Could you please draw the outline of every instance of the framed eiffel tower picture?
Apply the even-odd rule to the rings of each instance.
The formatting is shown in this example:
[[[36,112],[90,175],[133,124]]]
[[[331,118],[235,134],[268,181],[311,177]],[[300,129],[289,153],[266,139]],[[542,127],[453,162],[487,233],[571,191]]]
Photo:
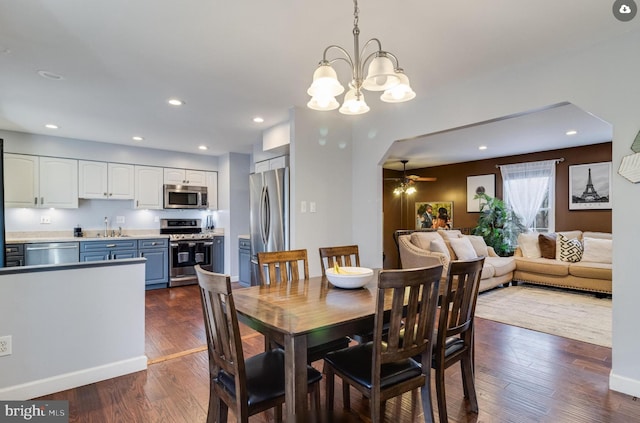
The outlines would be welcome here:
[[[612,162],[601,162],[569,166],[569,210],[576,210],[608,209],[612,208],[611,198]]]

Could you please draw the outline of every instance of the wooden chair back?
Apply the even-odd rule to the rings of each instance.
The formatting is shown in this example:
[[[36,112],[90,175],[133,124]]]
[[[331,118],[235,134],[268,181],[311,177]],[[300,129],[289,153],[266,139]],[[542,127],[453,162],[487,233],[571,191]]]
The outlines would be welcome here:
[[[354,266],[359,267],[360,265],[358,245],[349,245],[347,246],[325,247],[319,248],[319,252],[321,264],[322,274],[324,277],[326,274],[326,268],[332,268],[336,264],[341,267],[344,266]]]
[[[484,262],[484,257],[480,257],[475,259],[466,261],[451,261],[448,272],[446,284],[444,291],[442,303],[442,311],[440,312],[438,328],[438,341],[443,344],[447,338],[454,336],[468,336],[472,328],[480,282],[481,273]],[[444,332],[439,328],[447,328]]]
[[[295,250],[271,252],[261,252],[257,254],[258,264],[260,275],[260,280],[262,285],[275,284],[309,278],[309,274],[307,252],[306,248],[305,249]]]
[[[383,270],[379,272],[377,307],[375,318],[373,348],[374,355],[373,368],[379,375],[381,366],[386,363],[394,362],[418,356],[423,356],[423,366],[430,367],[432,346],[434,342],[433,335],[439,295],[439,286],[442,270],[442,265],[426,268],[395,270]],[[388,324],[384,317],[385,313],[385,304],[391,306]],[[374,376],[374,387],[376,381]]]

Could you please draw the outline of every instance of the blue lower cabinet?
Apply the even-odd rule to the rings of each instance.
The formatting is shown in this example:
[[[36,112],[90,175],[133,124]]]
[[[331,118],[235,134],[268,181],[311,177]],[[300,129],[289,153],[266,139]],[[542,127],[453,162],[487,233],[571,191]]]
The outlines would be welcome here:
[[[168,239],[163,238],[157,239],[146,239],[138,241],[139,245],[138,253],[140,257],[146,258],[145,273],[145,277],[146,289],[151,289],[164,288],[168,287],[169,277],[169,246]]]
[[[145,289],[168,288],[169,276],[169,242],[168,238],[153,239],[140,239],[85,241],[80,243],[80,261],[84,262],[93,261],[127,259],[141,257],[146,258],[145,271]]]

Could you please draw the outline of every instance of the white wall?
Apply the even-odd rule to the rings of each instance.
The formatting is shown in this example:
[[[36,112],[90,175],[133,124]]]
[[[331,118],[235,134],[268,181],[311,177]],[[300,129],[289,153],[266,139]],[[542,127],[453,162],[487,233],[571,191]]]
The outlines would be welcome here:
[[[0,400],[24,400],[146,369],[147,359],[145,352],[145,266],[143,258],[100,263],[85,263],[66,270],[63,266],[41,266],[44,271],[35,271],[6,269],[0,270],[0,336],[12,335],[12,355],[0,357]]]
[[[351,182],[352,142],[351,140],[351,120],[337,118],[335,113],[324,113],[295,107],[291,112],[292,131],[293,135],[290,150],[290,218],[291,224],[290,249],[307,249],[309,257],[309,269],[312,276],[322,274],[317,248],[352,244],[352,216],[351,207],[357,207],[352,203]],[[306,202],[307,211],[303,213],[300,206],[302,201]],[[312,201],[316,207],[316,213],[310,211]],[[373,265],[372,261],[364,261],[361,265]]]
[[[490,75],[481,75],[472,80],[460,81],[454,86],[438,87],[419,93],[414,102],[391,105],[368,100],[373,111],[358,120],[354,128],[352,192],[353,198],[352,207],[340,207],[346,213],[351,209],[353,225],[353,240],[360,245],[363,260],[370,264],[382,266],[382,182],[380,161],[393,141],[456,127],[529,110],[563,101],[569,101],[613,124],[613,168],[618,169],[622,156],[631,153],[630,147],[640,127],[640,85],[636,82],[640,71],[640,56],[636,53],[640,40],[640,33],[636,24],[625,36],[587,47],[580,51],[566,52],[563,56],[535,66],[510,68]],[[637,266],[634,252],[640,235],[637,214],[640,204],[640,185],[632,184],[615,174],[613,181],[613,229],[615,240],[613,272],[613,360],[610,388],[640,397],[640,338],[628,335],[636,332],[636,323],[640,318],[640,285],[636,280]],[[322,225],[317,231],[330,231],[330,225]]]

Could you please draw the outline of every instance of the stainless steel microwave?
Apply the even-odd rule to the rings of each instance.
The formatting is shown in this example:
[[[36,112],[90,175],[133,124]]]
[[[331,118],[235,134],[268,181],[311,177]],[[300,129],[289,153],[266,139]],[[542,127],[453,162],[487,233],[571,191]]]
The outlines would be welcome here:
[[[207,187],[201,186],[173,185],[164,185],[164,209],[206,209],[208,205],[207,191]]]

